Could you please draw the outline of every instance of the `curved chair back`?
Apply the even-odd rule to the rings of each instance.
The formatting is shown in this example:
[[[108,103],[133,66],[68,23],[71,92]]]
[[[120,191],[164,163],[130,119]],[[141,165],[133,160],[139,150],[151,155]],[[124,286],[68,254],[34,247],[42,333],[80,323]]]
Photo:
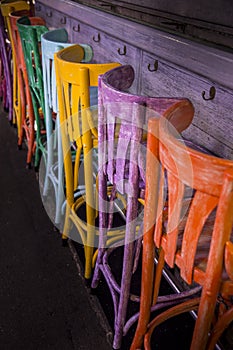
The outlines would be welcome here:
[[[18,101],[18,78],[16,64],[17,55],[13,41],[11,26],[10,21],[10,13],[16,11],[23,11],[21,10],[29,11],[30,14],[33,6],[29,4],[29,3],[25,1],[5,0],[6,1],[1,1],[1,11],[4,18],[5,23],[5,27],[7,28],[8,39],[10,40],[12,53],[13,65],[13,90],[12,88],[12,84],[10,88],[8,88],[10,93],[11,93],[11,100],[9,114],[9,120],[12,121],[18,125],[19,116],[18,115],[19,111],[18,102],[20,103],[20,101]],[[13,109],[15,113],[15,115],[13,115],[13,114]],[[9,60],[11,60],[11,56],[10,55]],[[17,129],[20,130],[20,127]]]
[[[233,294],[232,256],[233,250],[233,212],[232,208],[233,198],[233,161],[222,159],[192,149],[179,140],[166,119],[158,120],[151,119],[149,123],[149,129],[146,176],[146,197],[145,202],[141,302],[139,322],[131,350],[140,348],[144,336],[144,344],[146,349],[150,349],[150,341],[154,328],[166,319],[184,312],[197,310],[197,316],[190,349],[214,349],[216,343],[223,330],[233,321],[233,307],[230,301]],[[178,300],[173,293],[172,298],[176,303],[167,307],[166,312],[158,315],[154,320],[150,320],[150,307],[157,304],[162,271],[167,263],[170,268],[175,268],[180,280],[185,282],[188,287],[188,291],[180,292]],[[201,295],[194,298],[189,295],[197,284],[201,287]],[[155,248],[160,256],[155,273],[155,284],[153,289]],[[165,119],[168,114],[174,115],[180,111],[175,110],[165,114]]]
[[[1,11],[4,18],[6,28],[7,28],[9,39],[12,43],[11,29],[10,25],[9,16],[11,12],[20,11],[24,10],[31,11],[31,7],[29,3],[27,1],[15,0],[4,0],[2,1],[1,2]],[[31,15],[33,14],[31,13],[30,13]]]
[[[48,106],[57,114],[57,97],[56,80],[54,66],[54,54],[58,51],[66,47],[68,47],[75,44],[68,42],[68,34],[65,28],[61,28],[53,30],[44,33],[41,38],[42,54],[43,71],[44,89],[47,93],[44,99],[48,102]],[[83,62],[88,62],[92,60],[93,54],[92,48],[88,45],[84,44],[78,44],[84,49],[84,53]],[[46,129],[49,135],[52,131],[51,125],[47,125]],[[48,123],[51,118],[46,118]]]
[[[82,236],[81,239],[85,247],[85,277],[90,279],[92,268],[92,258],[96,236],[95,227],[95,217],[96,213],[94,204],[93,169],[91,154],[94,146],[98,143],[96,126],[93,120],[93,115],[89,107],[96,103],[97,95],[91,98],[93,91],[91,87],[95,88],[94,92],[96,93],[98,85],[98,76],[115,67],[120,64],[116,63],[93,64],[91,63],[79,63],[82,59],[82,53],[79,46],[74,45],[61,50],[55,54],[55,62],[58,92],[58,100],[61,126],[66,188],[66,196],[67,202],[66,211],[67,213],[63,233],[65,237],[69,235],[68,222],[71,218],[77,224],[75,209],[73,212],[73,218],[70,214],[71,210],[74,206],[74,190],[76,190],[79,183],[78,177],[79,175],[80,157],[83,153],[84,161],[84,173],[85,193],[86,209],[87,227],[85,231],[77,225],[78,229]],[[77,148],[74,168],[72,165],[72,158],[70,150],[70,144],[74,142]]]
[[[44,100],[43,77],[42,69],[41,56],[41,35],[49,30],[45,25],[34,25],[29,17],[25,16],[17,19],[17,25],[20,36],[27,70],[28,78],[30,89],[33,105],[34,114],[36,122],[36,140],[35,161],[34,165],[36,170],[38,169],[40,158],[40,152],[43,154],[45,151],[44,143],[45,141],[45,128],[44,113],[45,109]]]
[[[99,102],[100,106],[99,129],[99,143],[104,145],[105,149],[100,152],[100,158],[103,153],[108,159],[108,153],[116,152],[111,155],[116,161],[113,169],[109,163],[106,169],[109,173],[105,174],[113,181],[113,175],[119,182],[119,186],[123,184],[124,175],[123,168],[118,165],[117,154],[119,152],[116,146],[116,138],[112,138],[106,139],[107,134],[102,133],[105,127],[113,129],[107,132],[113,135],[118,132],[117,127],[118,121],[121,122],[120,128],[121,131],[117,138],[120,147],[124,144],[125,153],[130,147],[131,140],[144,144],[143,134],[147,133],[147,122],[150,117],[157,115],[158,117],[163,114],[166,110],[172,106],[175,108],[176,104],[185,99],[169,98],[161,98],[132,94],[125,91],[130,88],[134,80],[134,72],[133,67],[129,65],[125,65],[106,73],[100,80],[100,93]],[[187,128],[192,122],[194,112],[189,101],[187,101],[180,110],[183,117],[177,116],[170,121],[177,131],[181,132]],[[130,136],[127,140],[124,136],[128,131]],[[121,156],[126,162],[126,153]],[[137,135],[137,127],[142,130]],[[136,112],[135,103],[139,108]],[[128,165],[125,170],[128,172]],[[132,120],[133,115],[136,119]],[[136,127],[135,131],[132,129]],[[108,107],[110,111],[108,113]]]
[[[42,34],[41,40],[42,58],[43,78],[44,88],[45,110],[47,145],[47,153],[46,166],[45,181],[43,184],[43,195],[47,197],[49,190],[49,180],[52,182],[55,193],[55,201],[56,205],[55,214],[53,212],[54,222],[57,227],[61,221],[61,206],[63,202],[64,193],[63,182],[63,160],[59,122],[59,117],[57,105],[57,92],[55,71],[54,64],[54,54],[61,49],[74,45],[68,42],[68,34],[65,28],[60,28],[58,29],[52,30]],[[79,44],[84,50],[84,56],[82,60],[86,62],[91,61],[93,54],[92,48],[88,45],[84,44]],[[57,167],[57,177],[56,175],[55,167]],[[56,142],[54,142],[54,138],[56,138]]]
[[[24,53],[20,36],[18,29],[17,22],[22,16],[22,15],[30,12],[27,10],[23,10],[19,11],[16,11],[9,14],[9,19],[11,31],[12,39],[12,43],[15,48],[17,48],[17,54],[15,60],[16,75],[15,79],[17,84],[16,89],[14,92],[14,97],[16,116],[18,131],[18,146],[20,150],[24,139],[28,140],[27,141],[27,145],[28,149],[27,154],[27,166],[31,168],[31,163],[33,154],[35,149],[35,137],[34,120],[35,120],[32,100],[26,63],[24,56]],[[45,23],[43,19],[39,17],[29,17],[30,21],[35,25],[44,25]]]
[[[21,10],[9,13],[9,21],[11,33],[13,51],[17,53],[14,60],[16,69],[14,77],[14,91],[13,95],[14,107],[15,114],[18,134],[18,146],[21,147],[22,143],[22,125],[26,125],[25,121],[26,117],[26,104],[28,109],[32,108],[32,104],[29,87],[27,70],[23,52],[22,45],[17,25],[17,20],[23,16],[29,16],[31,11],[29,10]],[[46,22],[38,17],[29,17],[33,24],[38,25],[42,25]]]
[[[130,296],[131,279],[136,267],[141,240],[140,233],[142,221],[142,208],[138,200],[143,197],[143,191],[145,187],[145,155],[148,118],[153,117],[158,118],[170,109],[180,108],[180,115],[173,118],[172,122],[180,132],[185,129],[191,124],[194,112],[192,104],[186,99],[151,97],[133,94],[127,91],[133,82],[134,78],[134,71],[131,66],[127,65],[113,69],[101,76],[99,80],[99,109],[98,128],[99,142],[98,146],[99,164],[98,168],[99,188],[99,246],[97,260],[92,283],[92,288],[96,287],[102,272],[110,288],[113,300],[115,313],[113,346],[116,350],[121,347],[122,335],[126,320],[127,309]],[[119,193],[124,198],[124,202],[121,206],[125,214],[124,235],[118,235],[112,245],[110,238],[114,234],[113,219],[113,207]],[[108,257],[117,246],[122,246],[123,252],[123,264],[120,285],[112,272],[114,268],[108,264]],[[108,190],[109,182],[113,187],[110,204],[108,208]],[[122,210],[117,210],[120,218]]]

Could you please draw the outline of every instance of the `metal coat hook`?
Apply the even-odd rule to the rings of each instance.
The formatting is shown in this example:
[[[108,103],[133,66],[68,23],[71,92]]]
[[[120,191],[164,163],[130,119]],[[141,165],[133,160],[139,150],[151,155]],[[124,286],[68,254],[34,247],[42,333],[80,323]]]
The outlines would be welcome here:
[[[209,91],[209,97],[206,98],[205,96],[206,92],[204,91],[202,92],[202,96],[205,101],[212,100],[213,100],[216,94],[216,90],[214,86],[211,86],[210,90]]]
[[[47,17],[52,17],[52,11],[49,11],[46,13]]]
[[[76,25],[78,26],[73,26],[72,30],[73,28],[73,31],[78,32],[80,32],[80,24]]]
[[[157,71],[158,69],[158,60],[155,60],[153,66],[153,68],[151,68],[151,64],[149,62],[148,66],[148,70],[151,72]]]
[[[66,24],[66,17],[65,16],[61,18],[60,21],[61,24]]]
[[[126,50],[127,52],[126,45],[124,45],[123,50],[122,52],[120,48],[118,48],[118,54],[121,55],[126,55]]]
[[[97,37],[96,39],[94,35],[93,37],[93,41],[98,42],[100,41],[100,35],[98,32]]]

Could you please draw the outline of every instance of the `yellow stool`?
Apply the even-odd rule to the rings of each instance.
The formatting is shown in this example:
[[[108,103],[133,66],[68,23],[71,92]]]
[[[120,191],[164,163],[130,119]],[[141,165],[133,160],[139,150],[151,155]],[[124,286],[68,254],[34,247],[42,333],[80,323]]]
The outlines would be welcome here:
[[[85,260],[85,271],[84,275],[86,279],[91,278],[92,272],[92,262],[96,237],[95,218],[96,220],[95,197],[95,189],[93,177],[93,149],[97,147],[98,139],[97,130],[93,118],[94,113],[90,107],[94,102],[90,102],[91,97],[90,88],[95,87],[97,95],[98,79],[99,75],[120,65],[119,63],[106,63],[102,64],[80,63],[82,56],[81,48],[77,44],[61,50],[54,55],[58,94],[58,105],[60,113],[60,121],[65,175],[66,191],[66,209],[63,232],[63,239],[70,237],[74,239],[71,229],[72,222],[79,234],[75,239],[80,241],[84,246]],[[83,155],[85,192],[82,196],[75,199],[75,191],[79,189],[79,174],[80,160]],[[78,216],[78,211],[82,203],[86,203],[86,218],[85,222]],[[75,143],[76,147],[76,153],[75,158],[72,162],[71,145]]]

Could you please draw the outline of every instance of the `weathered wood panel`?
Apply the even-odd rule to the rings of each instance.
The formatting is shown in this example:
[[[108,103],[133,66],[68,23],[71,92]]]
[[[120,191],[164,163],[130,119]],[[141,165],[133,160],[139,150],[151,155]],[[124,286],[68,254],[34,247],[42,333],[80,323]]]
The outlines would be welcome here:
[[[72,1],[66,0],[61,1],[57,0],[49,0],[49,7],[56,11],[61,12],[72,18],[81,20],[85,24],[93,26],[97,29],[124,41],[145,51],[158,54],[161,57],[193,72],[211,79],[216,82],[222,85],[233,89],[233,53],[224,50],[211,47],[191,41],[176,35],[171,34],[137,23],[105,13],[101,11],[78,4]],[[37,2],[36,9],[41,4],[47,4],[47,0],[41,0]],[[61,26],[59,22],[57,26]]]
[[[195,40],[200,40],[227,46],[233,49],[233,4],[231,0],[199,0],[195,1],[189,0],[176,0],[172,1],[166,0],[126,0],[122,1],[114,0],[73,0],[74,2],[85,4],[109,13],[124,17],[168,31],[181,34],[186,37]]]
[[[225,89],[221,86],[216,84],[197,75],[192,74],[188,71],[183,70],[163,61],[158,56],[152,56],[144,52],[142,62],[142,68],[143,73],[140,86],[141,92],[152,96],[156,95],[161,97],[165,96],[186,97],[192,101],[195,109],[195,114],[192,126],[184,134],[186,137],[212,151],[220,156],[233,159],[233,91]],[[204,100],[202,94],[205,93],[205,98],[209,99],[209,91],[213,85],[216,90],[216,94],[213,100]],[[158,69],[152,73],[148,69],[148,63],[153,68],[154,62],[158,59]]]
[[[138,75],[140,60],[140,50],[137,48],[125,42],[107,34],[105,32],[96,30],[94,27],[86,25],[80,21],[75,20],[71,19],[71,41],[75,43],[76,42],[84,42],[92,46],[94,54],[93,62],[97,63],[102,62],[118,62],[122,64],[130,64],[134,67],[135,73],[135,79],[134,83],[132,87],[132,91],[136,92],[138,89],[139,78]]]
[[[64,12],[56,11],[52,8],[43,4],[40,3],[36,5],[36,11],[37,15],[43,18],[46,22],[47,26],[51,29],[55,28],[62,27],[66,28],[69,33],[70,29],[70,17]]]
[[[193,102],[195,109],[195,115],[192,126],[183,134],[188,138],[203,146],[222,157],[233,159],[233,54],[221,48],[215,48],[185,39],[181,37],[122,18],[108,14],[104,12],[66,0],[62,1],[51,0],[48,7],[45,0],[40,0],[36,7],[42,3],[45,7],[45,11],[50,10],[61,13],[70,19],[70,37],[73,42],[85,42],[90,44],[94,51],[94,61],[115,61],[130,64],[134,67],[136,74],[136,81],[133,90],[147,95],[188,97]],[[207,99],[212,85],[216,90],[215,99],[206,101],[202,97],[203,90]],[[151,70],[158,62],[158,70],[152,73],[148,69],[148,64]],[[56,26],[61,27],[60,19],[57,19]],[[123,53],[126,47],[125,56],[118,53]],[[51,23],[51,15],[48,19]]]
[[[161,12],[174,14],[185,17],[198,19],[203,21],[208,22],[218,23],[223,25],[232,26],[233,18],[233,8],[231,0],[196,0],[195,2],[192,0],[175,0],[171,1],[167,0],[124,0],[124,4],[130,4],[136,6],[141,6],[141,8],[145,8],[157,10],[160,10]],[[95,1],[98,3],[115,3],[115,0],[105,0],[103,1]],[[90,0],[82,0],[82,2],[87,2]]]

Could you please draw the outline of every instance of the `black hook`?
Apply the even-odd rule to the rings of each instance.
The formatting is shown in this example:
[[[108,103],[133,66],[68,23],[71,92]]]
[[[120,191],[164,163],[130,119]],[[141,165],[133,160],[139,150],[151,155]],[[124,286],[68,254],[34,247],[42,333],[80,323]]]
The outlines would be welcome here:
[[[211,86],[210,90],[209,91],[209,96],[207,99],[205,96],[205,91],[202,92],[202,96],[205,101],[212,100],[214,99],[216,92],[216,90],[214,86]]]
[[[66,24],[66,17],[65,16],[61,18],[60,21],[61,24]]]
[[[93,37],[93,41],[98,42],[100,41],[100,34],[98,32],[97,36],[97,40],[95,37],[94,35]]]
[[[153,68],[151,68],[151,64],[149,62],[148,66],[148,70],[151,72],[157,71],[158,69],[158,60],[155,60],[154,63]]]
[[[126,48],[126,44],[125,46],[124,44],[123,51],[122,53],[120,48],[118,48],[118,54],[121,55],[126,55],[126,50],[127,52]]]
[[[80,32],[80,24],[76,25],[78,26],[73,26],[72,30],[73,28],[73,31],[78,32]]]

